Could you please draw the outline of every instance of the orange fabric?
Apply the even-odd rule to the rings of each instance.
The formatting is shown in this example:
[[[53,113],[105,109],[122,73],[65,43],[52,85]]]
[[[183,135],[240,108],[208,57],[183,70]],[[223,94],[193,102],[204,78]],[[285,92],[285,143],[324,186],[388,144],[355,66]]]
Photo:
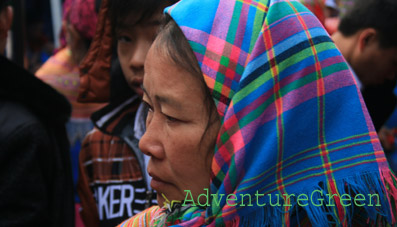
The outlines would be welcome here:
[[[101,7],[98,16],[98,24],[97,22],[96,32],[89,50],[80,67],[80,86],[79,90],[78,101],[83,103],[92,102],[104,103],[109,101],[110,93],[110,74],[112,50],[112,40],[111,27],[109,15],[109,4],[110,0],[102,0]]]
[[[158,214],[162,211],[159,206],[153,206],[149,208],[136,215],[125,221],[116,227],[123,227],[138,226],[143,227],[150,226],[154,226],[152,225],[153,219],[153,217],[157,217],[161,214]]]

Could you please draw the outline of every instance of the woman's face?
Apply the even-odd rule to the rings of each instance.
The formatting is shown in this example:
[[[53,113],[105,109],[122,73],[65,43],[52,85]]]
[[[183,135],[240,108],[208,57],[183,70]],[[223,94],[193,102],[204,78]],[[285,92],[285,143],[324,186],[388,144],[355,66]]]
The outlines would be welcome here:
[[[145,65],[145,75],[143,85],[144,94],[143,99],[149,106],[149,111],[146,123],[147,130],[140,141],[139,146],[143,153],[151,156],[147,169],[152,178],[151,187],[156,190],[158,194],[157,199],[161,207],[164,201],[162,193],[170,200],[184,200],[186,196],[186,190],[190,190],[195,201],[198,195],[205,192],[204,189],[209,187],[211,162],[216,138],[220,125],[219,119],[206,129],[209,119],[209,114],[204,103],[204,93],[199,80],[174,64],[169,58],[158,51],[154,44],[148,53]]]

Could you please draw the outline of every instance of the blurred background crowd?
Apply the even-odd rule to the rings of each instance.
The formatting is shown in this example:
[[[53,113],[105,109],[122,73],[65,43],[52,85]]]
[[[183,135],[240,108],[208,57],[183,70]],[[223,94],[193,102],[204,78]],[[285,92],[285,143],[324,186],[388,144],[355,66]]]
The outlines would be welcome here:
[[[60,37],[62,26],[62,6],[66,0],[13,0],[15,15],[12,31],[16,34],[10,37],[8,52],[8,56],[24,66],[32,72],[35,72],[62,44]],[[353,4],[354,0],[299,0],[303,3],[317,16],[331,34],[336,31],[339,20]],[[16,43],[20,44],[19,39],[23,40],[24,45],[12,45]]]

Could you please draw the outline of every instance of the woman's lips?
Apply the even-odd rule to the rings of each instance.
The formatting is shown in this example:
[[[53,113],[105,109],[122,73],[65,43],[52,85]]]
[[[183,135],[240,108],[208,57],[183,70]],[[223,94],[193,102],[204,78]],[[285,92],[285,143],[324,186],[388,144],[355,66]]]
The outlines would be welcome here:
[[[150,185],[152,188],[159,192],[160,191],[162,190],[160,189],[167,185],[169,184],[169,183],[162,180],[162,179],[151,173],[148,174],[152,177],[152,179]]]

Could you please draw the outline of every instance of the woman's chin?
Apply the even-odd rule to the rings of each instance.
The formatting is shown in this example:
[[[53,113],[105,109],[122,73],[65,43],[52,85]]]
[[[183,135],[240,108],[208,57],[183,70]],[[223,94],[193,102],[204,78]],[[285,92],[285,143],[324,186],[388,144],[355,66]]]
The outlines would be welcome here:
[[[164,202],[165,200],[159,192],[157,194],[157,201],[159,206],[162,207],[164,206]]]

